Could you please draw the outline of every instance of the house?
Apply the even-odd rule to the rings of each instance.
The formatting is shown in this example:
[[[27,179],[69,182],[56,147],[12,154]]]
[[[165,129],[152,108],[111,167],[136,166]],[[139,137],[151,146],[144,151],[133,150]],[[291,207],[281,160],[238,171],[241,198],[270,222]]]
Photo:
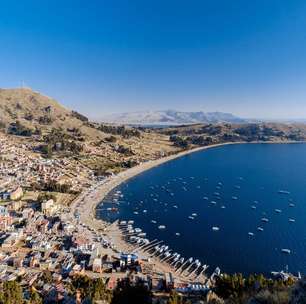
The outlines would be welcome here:
[[[102,259],[100,258],[95,258],[93,262],[93,264],[92,268],[93,272],[101,273],[102,271]]]
[[[13,219],[10,215],[6,207],[2,206],[0,206],[0,229],[1,231],[5,231],[12,225]]]
[[[10,192],[10,199],[12,200],[16,200],[20,199],[23,195],[23,191],[21,187],[20,186],[14,189],[14,190]]]
[[[50,216],[54,215],[57,210],[58,210],[58,206],[56,205],[52,199],[51,199],[47,201],[42,203],[41,206],[42,211],[44,215]]]

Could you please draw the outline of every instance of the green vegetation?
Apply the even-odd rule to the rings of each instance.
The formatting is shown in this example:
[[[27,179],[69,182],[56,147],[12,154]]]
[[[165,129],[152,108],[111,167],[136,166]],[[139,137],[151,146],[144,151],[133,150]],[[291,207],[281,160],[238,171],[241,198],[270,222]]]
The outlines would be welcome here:
[[[111,304],[151,304],[152,302],[152,294],[145,285],[140,282],[135,285],[136,286],[131,285],[129,279],[127,279],[119,282],[117,287],[114,291],[113,294],[113,298],[111,302]]]
[[[44,136],[43,140],[45,144],[40,146],[40,152],[47,156],[45,157],[51,158],[54,152],[70,152],[74,154],[79,154],[83,149],[83,148],[82,144],[77,143],[78,138],[72,136],[64,132],[60,129],[57,129],[53,128],[50,133]]]
[[[102,132],[111,134],[115,135],[119,135],[123,137],[124,138],[136,137],[140,137],[141,135],[141,133],[137,130],[133,128],[128,128],[124,126],[117,126],[105,125],[101,124],[100,126],[99,124],[98,130],[102,131]]]
[[[44,116],[40,116],[38,119],[39,124],[44,125],[51,125],[53,121],[50,115],[42,115]]]
[[[32,190],[35,191],[43,191],[52,192],[67,193],[71,193],[70,189],[70,185],[66,184],[60,184],[53,180],[51,180],[45,183],[33,183],[31,186]]]
[[[33,130],[28,128],[24,126],[18,121],[15,122],[10,124],[8,131],[8,133],[13,135],[24,136],[28,137],[32,136]]]
[[[294,280],[290,278],[286,281],[278,280],[274,280],[267,278],[262,275],[251,275],[245,279],[241,274],[226,275],[226,274],[216,279],[216,286],[215,291],[217,295],[225,300],[230,300],[234,303],[246,303],[247,299],[254,298],[254,299],[266,297],[266,301],[259,303],[288,303],[290,292],[290,288],[295,284]],[[276,302],[272,299],[277,299]],[[270,298],[270,301],[267,299]]]
[[[107,291],[104,281],[100,278],[96,279],[90,279],[89,277],[79,275],[81,276],[75,276],[72,280],[70,288],[72,293],[75,298],[77,291],[80,295],[82,300],[87,300],[90,304],[94,301],[103,300],[107,301],[109,303],[111,300],[111,293],[108,289]]]
[[[43,303],[43,299],[42,298],[37,291],[33,290],[31,290],[30,295],[29,304],[41,304]]]
[[[4,282],[0,292],[0,304],[20,304],[24,303],[23,298],[23,294],[21,286],[15,281],[6,281],[8,282]]]
[[[81,121],[86,122],[88,122],[89,121],[87,117],[75,111],[72,111],[71,114],[71,116],[76,118]]]

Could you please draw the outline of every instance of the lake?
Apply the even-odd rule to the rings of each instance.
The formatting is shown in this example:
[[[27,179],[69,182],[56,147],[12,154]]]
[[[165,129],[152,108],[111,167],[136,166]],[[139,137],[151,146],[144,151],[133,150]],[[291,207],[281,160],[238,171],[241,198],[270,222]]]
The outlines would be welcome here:
[[[272,271],[285,270],[287,266],[289,271],[295,273],[299,271],[305,273],[306,261],[306,144],[236,144],[222,146],[196,152],[160,165],[129,180],[115,189],[104,199],[103,204],[97,211],[97,216],[109,221],[120,220],[135,220],[135,227],[139,227],[145,231],[149,239],[159,239],[186,258],[193,257],[210,266],[211,272],[218,265],[222,272],[259,273],[268,274]],[[122,191],[123,196],[118,204],[113,204],[114,194],[118,190]],[[108,211],[107,207],[118,206],[118,212]],[[290,249],[290,254],[282,252],[282,249]],[[160,230],[158,225],[165,225],[166,229]]]

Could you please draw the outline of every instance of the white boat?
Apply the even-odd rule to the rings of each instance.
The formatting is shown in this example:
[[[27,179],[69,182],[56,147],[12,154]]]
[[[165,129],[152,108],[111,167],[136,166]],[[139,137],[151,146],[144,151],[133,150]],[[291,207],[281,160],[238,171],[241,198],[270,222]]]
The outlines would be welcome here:
[[[215,226],[213,226],[212,229],[214,231],[219,231],[221,229],[219,227]]]
[[[289,249],[283,248],[285,249],[281,249],[282,254],[283,253],[290,254],[291,252],[291,250]]]
[[[277,213],[281,213],[283,211],[279,209],[275,209],[276,214]]]
[[[261,227],[258,227],[257,230],[259,231],[263,231],[265,230]]]
[[[159,225],[158,228],[159,229],[161,230],[166,229],[166,226],[164,225]]]
[[[266,218],[262,218],[261,221],[264,222],[268,222],[270,221]]]
[[[288,194],[289,196],[290,192],[289,191],[283,190],[279,190],[278,193],[281,194]]]
[[[289,218],[289,222],[293,222],[291,223],[295,222],[295,219]]]
[[[254,233],[252,232],[248,232],[249,237],[250,236],[254,236]]]

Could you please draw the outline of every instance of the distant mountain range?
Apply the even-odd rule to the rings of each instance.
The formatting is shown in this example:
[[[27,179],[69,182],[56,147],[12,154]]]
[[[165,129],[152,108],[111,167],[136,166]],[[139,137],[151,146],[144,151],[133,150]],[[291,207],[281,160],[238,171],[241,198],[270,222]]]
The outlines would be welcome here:
[[[173,110],[167,110],[165,111],[154,111],[132,112],[126,113],[112,114],[108,116],[103,117],[100,119],[102,122],[113,123],[127,124],[148,125],[175,125],[184,124],[207,123],[242,123],[247,121],[230,113],[216,112],[181,112]]]

